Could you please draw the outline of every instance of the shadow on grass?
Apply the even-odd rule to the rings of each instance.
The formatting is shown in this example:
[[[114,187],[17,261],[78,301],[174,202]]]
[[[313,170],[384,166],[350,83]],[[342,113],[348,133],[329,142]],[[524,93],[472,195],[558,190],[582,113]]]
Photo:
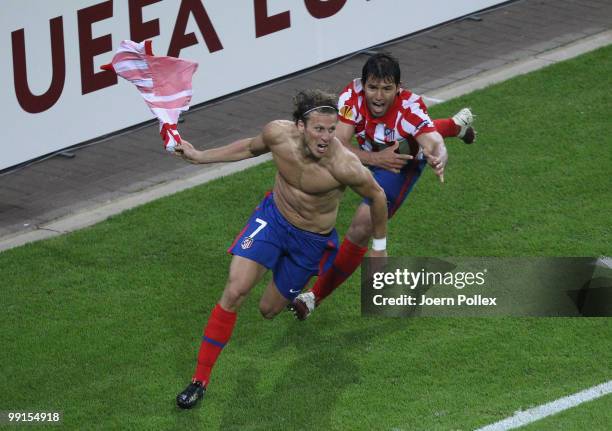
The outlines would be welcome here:
[[[270,355],[288,348],[293,351],[297,350],[296,359],[290,362],[280,375],[273,372],[265,376],[255,365],[244,366],[235,373],[241,378],[236,384],[231,398],[242,404],[235,410],[230,408],[225,411],[221,419],[220,429],[227,430],[311,429],[332,429],[332,414],[339,413],[337,405],[344,392],[352,385],[360,384],[360,368],[355,357],[362,351],[367,354],[365,346],[381,333],[389,334],[406,328],[408,322],[404,319],[387,319],[383,320],[361,319],[357,326],[337,333],[322,334],[312,322],[293,322],[286,325],[285,332],[280,334],[271,347]],[[271,378],[276,380],[273,387],[262,392],[258,391]]]

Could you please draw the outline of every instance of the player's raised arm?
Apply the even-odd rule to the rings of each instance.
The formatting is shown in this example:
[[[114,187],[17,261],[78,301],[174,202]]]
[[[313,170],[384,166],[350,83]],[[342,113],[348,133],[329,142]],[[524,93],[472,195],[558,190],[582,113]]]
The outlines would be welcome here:
[[[444,170],[448,160],[448,154],[442,136],[437,132],[431,132],[429,133],[422,133],[415,138],[422,150],[425,157],[434,170],[435,174],[439,177],[440,182],[444,183]]]
[[[278,126],[273,122],[265,126],[262,132],[258,136],[241,139],[221,147],[201,151],[194,148],[192,144],[183,139],[181,143],[176,146],[175,152],[188,162],[196,164],[201,164],[238,161],[258,156],[270,151],[269,146],[275,144],[278,133]]]

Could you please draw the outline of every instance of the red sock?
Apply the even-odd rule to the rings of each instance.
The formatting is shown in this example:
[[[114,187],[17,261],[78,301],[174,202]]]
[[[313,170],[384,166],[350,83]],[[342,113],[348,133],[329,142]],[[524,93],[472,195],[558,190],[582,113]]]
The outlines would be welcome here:
[[[450,118],[445,119],[437,119],[433,120],[435,126],[437,130],[442,136],[443,138],[450,137],[456,137],[460,130],[460,127],[456,125],[454,121]]]
[[[211,314],[204,331],[204,334],[198,355],[198,361],[193,379],[203,382],[205,386],[208,384],[211,371],[217,359],[223,348],[230,338],[233,330],[237,315],[236,312],[225,311],[218,303]]]
[[[367,247],[361,247],[353,243],[345,237],[340,247],[337,255],[331,267],[326,272],[319,276],[315,284],[311,290],[315,295],[317,304],[319,304],[323,299],[329,295],[351,275],[360,265],[367,251]]]

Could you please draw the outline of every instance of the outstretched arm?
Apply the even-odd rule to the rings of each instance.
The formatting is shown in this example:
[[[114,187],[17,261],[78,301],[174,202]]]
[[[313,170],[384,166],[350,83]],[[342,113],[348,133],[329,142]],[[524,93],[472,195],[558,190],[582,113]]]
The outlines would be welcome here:
[[[200,164],[237,161],[254,157],[269,151],[261,133],[259,136],[239,140],[221,147],[202,151],[195,149],[192,144],[185,140],[176,146],[175,152],[188,162],[196,164]]]
[[[185,160],[192,163],[199,164],[222,162],[229,162],[252,158],[271,151],[271,147],[282,142],[284,128],[282,121],[272,121],[265,126],[260,134],[254,137],[242,139],[218,148],[201,151],[197,150],[187,141],[183,140],[181,144],[177,145],[175,149],[176,154],[181,156]]]
[[[415,138],[422,150],[428,162],[432,167],[442,183],[444,182],[444,170],[448,160],[448,154],[442,136],[437,132],[430,132],[428,133],[422,133]]]

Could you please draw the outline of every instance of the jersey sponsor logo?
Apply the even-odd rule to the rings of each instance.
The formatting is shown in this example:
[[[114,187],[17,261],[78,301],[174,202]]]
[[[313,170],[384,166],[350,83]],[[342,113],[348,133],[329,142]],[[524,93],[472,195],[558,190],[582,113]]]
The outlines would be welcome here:
[[[342,106],[339,111],[339,115],[343,118],[349,120],[353,120],[353,111],[351,107],[346,105],[344,106]]]
[[[249,249],[252,246],[254,241],[252,237],[248,236],[250,237],[246,237],[241,243],[241,248],[247,250],[245,249]]]
[[[291,289],[289,289],[289,292],[292,293],[298,293],[302,290],[300,289],[295,289],[297,290]]]

